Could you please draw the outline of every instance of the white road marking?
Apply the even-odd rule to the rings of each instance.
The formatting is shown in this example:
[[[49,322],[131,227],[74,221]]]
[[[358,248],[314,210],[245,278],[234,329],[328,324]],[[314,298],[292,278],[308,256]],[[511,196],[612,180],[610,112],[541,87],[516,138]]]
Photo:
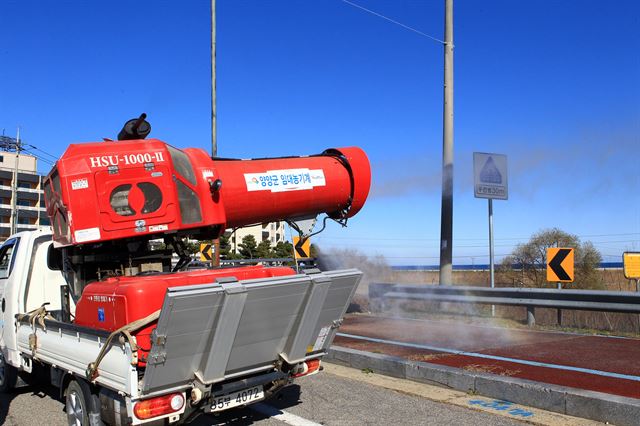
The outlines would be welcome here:
[[[321,424],[312,421],[299,416],[293,414],[286,411],[280,410],[270,405],[263,403],[257,403],[249,406],[249,408],[271,418],[273,418],[293,426],[321,426]]]

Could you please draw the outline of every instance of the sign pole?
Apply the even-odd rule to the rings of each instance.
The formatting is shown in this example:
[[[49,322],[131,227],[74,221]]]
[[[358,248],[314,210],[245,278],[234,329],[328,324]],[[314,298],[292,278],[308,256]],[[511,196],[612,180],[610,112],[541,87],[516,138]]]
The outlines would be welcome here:
[[[489,229],[489,249],[490,271],[490,284],[491,288],[495,288],[494,263],[494,250],[493,227],[493,199],[489,198],[488,201],[488,207]],[[491,310],[492,316],[495,316],[495,305],[491,305]]]
[[[292,241],[293,248],[292,246],[294,262],[295,264],[296,274],[299,274],[299,268],[296,251],[294,238],[291,226],[289,226],[289,231]]]
[[[546,274],[548,282],[556,282],[558,291],[562,291],[562,282],[568,282],[570,283],[574,281],[574,260],[575,256],[574,252],[574,248],[552,247],[547,247],[547,267]],[[562,311],[559,307],[557,310],[557,324],[562,327]]]
[[[477,198],[485,198],[488,200],[489,246],[490,287],[495,289],[494,237],[493,224],[493,199],[508,200],[508,184],[507,155],[498,154],[473,152],[473,158],[474,180],[474,196]],[[493,318],[496,313],[495,305],[491,305],[491,314]]]
[[[640,292],[640,278],[636,278],[636,292]],[[640,314],[638,314],[639,334],[640,332]]]
[[[559,307],[557,310],[557,322],[558,326],[562,326],[562,311]],[[562,290],[562,283],[560,282],[557,283],[557,288],[558,290]]]

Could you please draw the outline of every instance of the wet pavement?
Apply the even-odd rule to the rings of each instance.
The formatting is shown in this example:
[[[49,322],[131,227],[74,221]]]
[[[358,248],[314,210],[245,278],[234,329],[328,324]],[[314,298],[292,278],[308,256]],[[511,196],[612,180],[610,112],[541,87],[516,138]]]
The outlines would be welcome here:
[[[398,356],[409,359],[460,368],[470,371],[510,376],[542,382],[636,398],[640,397],[640,339],[605,336],[583,335],[570,333],[507,328],[456,322],[389,318],[364,315],[347,316],[339,331],[342,334],[362,336],[390,341],[385,343],[375,342],[339,336],[333,341],[335,345],[361,350]],[[406,347],[401,344],[425,345],[426,348]],[[545,365],[530,365],[538,363]]]

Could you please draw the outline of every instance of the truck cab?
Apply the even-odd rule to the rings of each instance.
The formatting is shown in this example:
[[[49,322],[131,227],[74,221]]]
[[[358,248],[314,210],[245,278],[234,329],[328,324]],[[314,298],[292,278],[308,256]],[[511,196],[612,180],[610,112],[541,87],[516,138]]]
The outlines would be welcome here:
[[[9,364],[17,367],[21,367],[21,359],[17,350],[15,319],[17,314],[30,312],[39,308],[42,304],[47,303],[46,310],[56,316],[61,310],[61,293],[67,284],[59,268],[49,262],[54,258],[51,228],[42,228],[36,231],[26,231],[17,233],[5,241],[0,247],[0,302],[1,306],[0,335],[0,346],[3,355]],[[75,310],[75,305],[71,299],[71,315]]]

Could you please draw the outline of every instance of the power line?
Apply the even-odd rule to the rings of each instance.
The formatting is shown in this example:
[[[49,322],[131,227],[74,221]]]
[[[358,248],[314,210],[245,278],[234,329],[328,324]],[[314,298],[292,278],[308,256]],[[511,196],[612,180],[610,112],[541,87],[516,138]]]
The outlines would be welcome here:
[[[397,21],[386,16],[346,0],[341,0],[341,1],[354,7],[362,10],[373,15],[386,20],[392,23],[418,34],[437,42],[442,44],[446,44],[444,41],[437,38],[429,35],[423,32],[409,26],[401,23]]]
[[[423,248],[423,245],[419,244],[409,244],[405,243],[400,240],[384,240],[373,244],[377,247],[380,247],[394,249],[412,249]],[[618,244],[618,247],[628,246],[630,244],[634,244],[638,242],[637,240],[632,239],[628,240],[618,240],[600,241],[592,242],[594,246],[598,247],[603,246],[608,246],[603,248],[606,250],[615,249],[616,246],[611,246]],[[486,248],[487,244],[461,244],[455,246],[458,248],[464,249],[473,248]],[[318,237],[318,241],[329,244],[336,244],[332,242],[333,238],[329,237]],[[516,245],[507,243],[499,244],[495,246],[508,248],[509,247],[516,248]],[[358,242],[362,239],[356,238],[348,239],[354,242]],[[336,238],[335,240],[345,240]],[[436,244],[431,245],[435,248]]]
[[[420,238],[398,237],[393,238],[377,237],[317,237],[334,240],[361,240],[384,241],[440,241],[440,238]],[[640,235],[640,232],[625,232],[627,233],[615,234],[577,234],[576,236],[580,238],[613,237],[623,237],[636,235]],[[496,238],[495,241],[529,241],[530,237],[506,237],[504,238]],[[487,237],[482,237],[480,238],[456,238],[456,241],[485,241]],[[591,241],[594,243],[598,243],[601,241]]]
[[[29,150],[25,149],[22,150],[22,151],[35,157],[39,160],[49,164],[52,165],[56,164],[54,162],[35,153]]]
[[[50,157],[54,160],[57,161],[58,159],[58,157],[48,153],[47,152],[42,150],[31,144],[24,144]]]

